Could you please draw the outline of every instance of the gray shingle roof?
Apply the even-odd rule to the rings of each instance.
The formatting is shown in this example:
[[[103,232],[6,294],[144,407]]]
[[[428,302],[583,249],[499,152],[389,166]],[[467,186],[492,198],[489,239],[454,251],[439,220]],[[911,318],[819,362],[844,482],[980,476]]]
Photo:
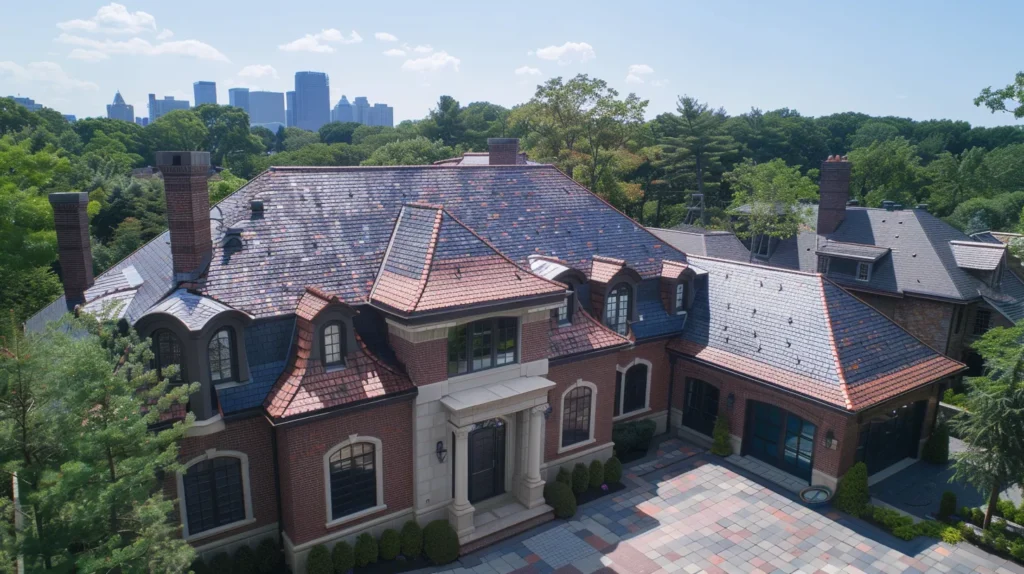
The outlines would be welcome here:
[[[738,261],[748,261],[749,253],[746,248],[733,233],[725,231],[717,231],[707,230],[699,232],[672,229],[650,228],[651,232],[668,244],[685,253]]]
[[[819,243],[816,253],[819,254],[861,261],[874,262],[878,260],[889,253],[889,248],[870,245],[854,244],[827,240]]]
[[[164,299],[146,311],[142,316],[146,316],[159,313],[167,314],[178,318],[191,331],[196,332],[201,331],[206,324],[218,314],[232,310],[231,308],[213,299],[192,293],[184,289],[177,289]]]
[[[950,240],[950,247],[957,265],[961,268],[988,271],[994,271],[1003,260],[1006,250],[1005,246],[1000,243],[998,245],[986,242]]]

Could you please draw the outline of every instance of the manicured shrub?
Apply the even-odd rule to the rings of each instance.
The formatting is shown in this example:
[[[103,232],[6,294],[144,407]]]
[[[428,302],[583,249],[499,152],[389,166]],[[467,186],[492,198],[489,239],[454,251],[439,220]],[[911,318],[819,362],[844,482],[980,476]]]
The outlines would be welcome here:
[[[971,517],[970,521],[977,526],[981,526],[984,524],[984,520],[985,512],[977,508],[972,508],[970,516]]]
[[[381,535],[379,543],[379,550],[380,558],[384,560],[393,560],[397,557],[401,550],[401,538],[398,531],[393,529],[386,529]]]
[[[936,464],[946,464],[949,459],[949,430],[946,423],[940,423],[935,428],[922,449],[922,457],[925,461]]]
[[[357,537],[354,549],[355,562],[356,566],[361,567],[377,562],[378,556],[378,548],[376,540],[371,534],[364,532]]]
[[[255,551],[256,563],[256,570],[262,574],[271,574],[279,567],[281,560],[280,548],[273,538],[264,538],[257,546]]]
[[[211,558],[209,565],[210,570],[216,574],[223,574],[232,572],[233,568],[233,564],[230,555],[226,552],[220,552]]]
[[[424,545],[424,551],[428,559],[435,565],[441,565],[450,563],[456,560],[459,554],[459,542],[457,534],[447,520],[440,519],[431,522],[423,529]]]
[[[956,507],[957,499],[955,493],[946,490],[941,497],[938,513],[938,517],[942,520],[948,520],[950,516],[956,512]]]
[[[570,487],[572,486],[572,474],[566,467],[561,467],[558,472],[556,477],[556,481],[564,484]]]
[[[594,489],[599,489],[604,482],[605,475],[603,463],[599,460],[594,459],[590,464],[589,471],[589,488]]]
[[[637,433],[635,427],[629,423],[621,423],[613,426],[612,437],[614,445],[615,454],[620,457],[624,456],[634,450],[637,444]]]
[[[306,565],[306,574],[332,574],[334,570],[330,553],[324,544],[317,544],[311,550],[307,558]]]
[[[232,571],[236,574],[251,574],[256,571],[256,559],[255,552],[247,545],[241,545],[235,551],[233,557],[233,567]]]
[[[1019,561],[1024,560],[1024,539],[1018,539],[1011,543],[1009,551],[1012,556]]]
[[[833,499],[833,505],[838,509],[855,516],[860,516],[865,510],[870,501],[870,496],[868,486],[867,468],[863,462],[858,462],[850,468],[847,472],[839,481],[836,493]]]
[[[572,473],[572,491],[577,495],[581,494],[587,490],[589,485],[590,479],[589,471],[587,467],[584,463],[577,463],[574,467]]]
[[[656,432],[657,426],[655,422],[651,420],[642,420],[629,424],[635,424],[637,431],[637,444],[635,445],[635,449],[644,451],[648,450]]]
[[[952,526],[947,526],[941,531],[940,536],[941,540],[949,544],[957,544],[959,543],[964,539],[959,528]]]
[[[605,462],[605,483],[612,485],[621,483],[623,469],[620,461],[617,457],[613,456]]]
[[[995,511],[996,516],[1001,516],[1013,522],[1016,517],[1016,507],[1011,500],[997,500],[996,513]]]
[[[409,520],[403,526],[401,533],[401,551],[404,556],[408,558],[413,558],[417,557],[422,553],[423,545],[423,532],[419,525],[413,520]]]
[[[209,567],[202,558],[197,557],[192,563],[190,567],[191,571],[195,574],[213,574]]]
[[[730,428],[728,418],[724,415],[719,415],[716,419],[713,431],[713,444],[711,450],[712,453],[720,456],[730,456],[733,452],[730,437]]]
[[[554,513],[557,518],[566,519],[573,517],[577,510],[577,504],[576,499],[571,488],[563,483],[558,481],[545,484],[544,492],[545,502],[554,509]]]
[[[355,558],[353,548],[348,542],[342,541],[336,543],[331,553],[331,556],[335,574],[346,574],[354,568],[355,564]]]

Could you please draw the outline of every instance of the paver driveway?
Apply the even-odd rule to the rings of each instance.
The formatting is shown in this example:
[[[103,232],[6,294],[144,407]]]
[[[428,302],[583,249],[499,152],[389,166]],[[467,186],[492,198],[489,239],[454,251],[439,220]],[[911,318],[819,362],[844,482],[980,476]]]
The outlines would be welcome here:
[[[825,509],[820,511],[804,506],[789,493],[728,467],[722,460],[703,453],[684,458],[695,450],[678,440],[662,442],[657,462],[631,467],[626,478],[628,489],[583,506],[573,521],[556,521],[462,558],[452,572],[458,574],[559,573],[626,572],[646,574],[657,572],[757,573],[762,572],[1024,572],[1020,567],[965,544],[951,546],[925,537],[906,543],[868,524]]]

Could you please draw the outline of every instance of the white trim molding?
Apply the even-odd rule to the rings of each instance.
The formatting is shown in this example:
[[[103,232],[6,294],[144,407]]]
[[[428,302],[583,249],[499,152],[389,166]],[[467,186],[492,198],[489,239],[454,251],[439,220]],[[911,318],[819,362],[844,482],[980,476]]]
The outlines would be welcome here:
[[[595,426],[596,422],[598,387],[593,383],[578,378],[577,382],[569,386],[561,395],[559,402],[560,407],[559,412],[559,418],[558,445],[557,454],[579,449],[592,444],[596,441],[595,432]],[[589,388],[591,392],[590,402],[589,423],[589,433],[587,439],[567,446],[563,446],[563,435],[565,419],[565,399],[570,392],[581,387]]]
[[[613,421],[621,420],[639,415],[650,411],[650,403],[651,381],[653,368],[653,364],[649,361],[638,357],[625,365],[616,365],[616,371],[622,373],[622,393],[613,398],[618,402],[619,415],[613,417]],[[639,364],[646,365],[647,369],[645,396],[645,400],[643,408],[628,412],[624,412],[624,399],[626,384],[626,374],[629,369]]]
[[[323,456],[323,470],[326,517],[326,528],[332,528],[387,509],[384,499],[382,457],[382,442],[379,438],[354,434],[347,439],[328,450]],[[350,514],[335,518],[332,513],[330,478],[330,458],[343,448],[358,443],[369,443],[374,445],[374,467],[376,482],[376,505],[366,509]]]
[[[249,463],[247,454],[239,451],[211,449],[185,463],[183,470],[176,473],[176,478],[183,539],[189,542],[202,539],[256,522],[253,514],[249,470]],[[187,501],[185,495],[184,476],[189,468],[201,462],[222,457],[236,458],[240,460],[245,516],[242,520],[193,534],[190,533],[187,514]]]

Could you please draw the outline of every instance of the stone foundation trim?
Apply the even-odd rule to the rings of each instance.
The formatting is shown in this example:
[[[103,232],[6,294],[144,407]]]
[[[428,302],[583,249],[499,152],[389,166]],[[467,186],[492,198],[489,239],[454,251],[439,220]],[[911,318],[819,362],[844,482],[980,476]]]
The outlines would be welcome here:
[[[581,462],[588,463],[593,460],[599,460],[603,463],[613,455],[614,443],[609,442],[579,451],[572,451],[566,456],[550,460],[542,464],[541,468],[541,472],[543,476],[547,477],[546,480],[553,480],[548,471],[557,471],[557,468],[568,467],[570,471],[576,462]]]
[[[227,550],[230,554],[236,548],[244,544],[254,547],[260,542],[267,538],[277,539],[279,526],[277,522],[254,529],[249,530],[212,542],[199,546],[194,547],[195,551],[201,556],[206,555],[212,555]]]
[[[281,533],[286,561],[291,567],[293,572],[304,572],[306,558],[311,548],[319,544],[324,544],[330,550],[333,542],[346,538],[351,538],[363,532],[374,530],[377,534],[387,528],[400,529],[405,522],[415,516],[412,507],[357,524],[298,545],[293,544],[286,531]]]

